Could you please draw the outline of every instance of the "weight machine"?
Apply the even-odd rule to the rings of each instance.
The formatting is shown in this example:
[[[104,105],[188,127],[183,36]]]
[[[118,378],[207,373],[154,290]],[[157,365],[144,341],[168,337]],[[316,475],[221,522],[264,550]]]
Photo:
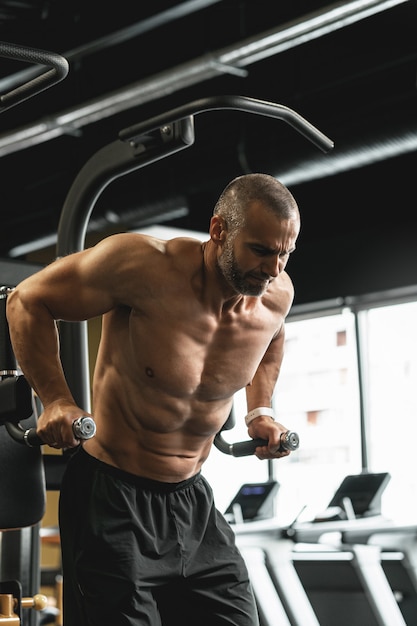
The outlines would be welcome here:
[[[333,142],[299,114],[286,106],[242,96],[218,96],[197,100],[120,131],[117,139],[104,147],[91,157],[80,171],[68,193],[62,211],[58,229],[57,257],[84,249],[86,230],[91,213],[100,194],[115,179],[153,163],[191,146],[195,141],[194,115],[215,110],[233,110],[283,120],[325,153],[333,149]],[[27,620],[22,617],[21,608],[29,605],[39,609],[42,603],[36,595],[39,584],[39,522],[43,516],[45,504],[45,476],[39,441],[36,435],[36,416],[31,388],[19,372],[9,345],[8,331],[4,313],[1,351],[6,362],[0,373],[0,413],[1,446],[11,450],[8,455],[2,451],[2,463],[8,464],[1,475],[14,477],[6,487],[8,501],[7,509],[13,512],[13,523],[0,523],[0,528],[20,529],[22,536],[28,531],[30,535],[29,548],[24,546],[20,536],[21,549],[30,552],[32,565],[27,582],[28,592],[34,596],[32,600],[22,599],[19,584],[28,572],[25,567],[17,567],[15,543],[8,540],[7,532],[2,534],[0,579],[11,578],[10,591],[0,584],[0,609],[11,612],[13,616],[0,616],[0,624],[37,626],[37,612],[31,612]],[[89,410],[90,404],[87,329],[86,322],[69,323],[60,322],[59,326],[62,364],[70,387],[78,404]],[[0,42],[0,56],[44,64],[52,68],[42,75],[0,97],[0,111],[4,111],[62,80],[68,71],[68,61],[56,54]],[[255,447],[265,442],[241,442],[237,444],[225,444],[220,432],[215,441],[216,446],[225,453],[237,456],[253,453]],[[288,432],[284,445],[295,450],[298,446],[298,435]],[[25,510],[30,509],[35,516],[31,519],[15,514],[23,505]],[[28,475],[38,480],[36,494],[27,484]],[[4,308],[9,288],[5,287],[0,294],[0,299]],[[28,491],[36,502],[36,506],[28,506]],[[95,425],[88,422],[85,426],[91,435]],[[28,463],[36,465],[36,471],[28,469]],[[3,511],[6,495],[1,494]]]

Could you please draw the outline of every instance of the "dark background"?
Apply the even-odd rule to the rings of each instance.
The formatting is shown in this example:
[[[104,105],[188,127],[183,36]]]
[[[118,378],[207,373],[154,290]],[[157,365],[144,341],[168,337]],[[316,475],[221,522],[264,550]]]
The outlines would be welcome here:
[[[302,216],[302,228],[297,250],[287,266],[296,286],[296,303],[306,303],[417,284],[417,226],[415,193],[417,136],[416,99],[417,41],[417,3],[409,0],[387,8],[384,2],[365,2],[377,12],[367,16],[359,15],[359,2],[326,3],[313,0],[177,2],[120,0],[116,3],[93,0],[0,0],[0,40],[5,43],[59,53],[68,60],[70,69],[64,80],[18,105],[0,111],[1,224],[0,259],[32,260],[54,256],[54,243],[63,204],[78,172],[97,150],[118,139],[120,130],[195,100],[219,95],[238,95],[278,103],[296,111],[335,142],[334,150],[325,155],[285,122],[240,111],[212,111],[195,116],[195,143],[185,150],[116,180],[99,197],[90,220],[88,237],[101,238],[108,233],[143,226],[147,220],[206,232],[217,195],[231,178],[244,173],[262,171],[275,175],[288,185],[298,201]],[[46,68],[0,56],[0,92],[1,96]],[[294,40],[294,29],[303,26],[311,34],[313,17],[334,21],[334,12],[342,7],[358,20],[304,42]],[[266,40],[264,57],[253,62],[246,59],[249,41],[257,50],[266,33],[276,38],[285,34],[291,45],[287,50],[273,49],[272,39]],[[28,145],[17,140],[28,137],[39,123],[61,134],[46,141],[42,135]],[[93,107],[94,120],[82,116]],[[30,243],[24,254],[15,248]],[[71,113],[72,121],[62,118],[63,113]],[[184,209],[180,218],[174,211]]]

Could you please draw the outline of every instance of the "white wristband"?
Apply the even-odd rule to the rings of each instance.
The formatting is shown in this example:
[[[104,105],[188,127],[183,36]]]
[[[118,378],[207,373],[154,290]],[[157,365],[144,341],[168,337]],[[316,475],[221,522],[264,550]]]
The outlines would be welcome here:
[[[255,409],[254,409],[248,413],[245,417],[245,422],[247,426],[257,417],[262,415],[266,415],[272,417],[270,418],[275,419],[275,415],[274,410],[270,407],[259,407]]]

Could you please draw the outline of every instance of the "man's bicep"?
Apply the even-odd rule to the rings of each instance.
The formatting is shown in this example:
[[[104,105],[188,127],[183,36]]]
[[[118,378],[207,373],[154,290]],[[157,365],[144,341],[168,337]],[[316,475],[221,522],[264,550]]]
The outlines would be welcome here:
[[[285,326],[283,322],[281,326],[277,331],[274,336],[269,346],[265,356],[269,356],[270,359],[275,362],[281,363],[283,356],[284,352],[285,338]]]

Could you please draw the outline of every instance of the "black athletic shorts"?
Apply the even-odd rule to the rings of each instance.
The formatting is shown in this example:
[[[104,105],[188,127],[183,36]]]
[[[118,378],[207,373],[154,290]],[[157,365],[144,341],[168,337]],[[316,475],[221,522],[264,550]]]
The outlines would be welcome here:
[[[258,615],[245,563],[235,544],[234,532],[215,507],[211,488],[201,473],[180,483],[163,483],[135,476],[97,460],[80,448],[69,460],[61,486],[60,503],[60,525],[64,586],[63,609],[65,626],[164,626],[176,624],[183,626],[258,626]]]

